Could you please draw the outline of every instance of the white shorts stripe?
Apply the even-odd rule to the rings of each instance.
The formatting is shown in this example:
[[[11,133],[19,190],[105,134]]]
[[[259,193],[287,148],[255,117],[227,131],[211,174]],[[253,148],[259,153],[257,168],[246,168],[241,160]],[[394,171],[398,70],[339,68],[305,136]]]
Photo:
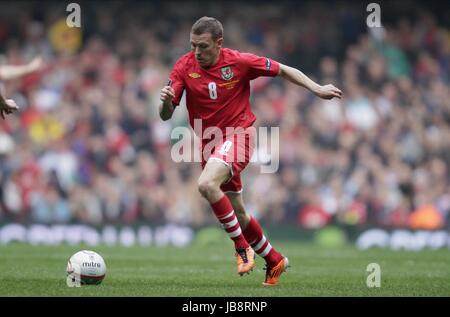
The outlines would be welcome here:
[[[223,217],[218,218],[220,219],[225,219],[230,217],[234,215],[234,210],[231,211],[231,212]]]
[[[242,232],[240,227],[237,228],[237,229],[232,232],[229,233],[229,236],[232,238],[234,238],[240,235],[241,235]]]
[[[237,218],[235,217],[233,220],[227,223],[224,223],[223,226],[225,229],[230,228],[237,224],[238,222]]]
[[[215,157],[210,157],[208,160],[208,161],[211,160],[220,162],[231,168],[230,165],[230,164],[223,160],[219,158]]]
[[[208,161],[211,160],[220,162],[224,164],[228,167],[229,167],[230,173],[231,175],[229,179],[223,182],[225,183],[222,184],[226,184],[227,183],[233,178],[234,174],[233,170],[232,165],[231,165],[225,161],[219,158],[215,157],[210,157],[208,160]]]
[[[255,246],[254,246],[253,250],[254,248],[255,252],[258,252],[264,244],[266,242],[266,238],[263,234],[262,238],[259,243]]]
[[[239,194],[243,192],[243,188],[242,188],[238,191],[225,191],[224,194]]]
[[[272,247],[270,243],[268,243],[265,249],[260,253],[258,253],[261,257],[265,257],[272,249]]]

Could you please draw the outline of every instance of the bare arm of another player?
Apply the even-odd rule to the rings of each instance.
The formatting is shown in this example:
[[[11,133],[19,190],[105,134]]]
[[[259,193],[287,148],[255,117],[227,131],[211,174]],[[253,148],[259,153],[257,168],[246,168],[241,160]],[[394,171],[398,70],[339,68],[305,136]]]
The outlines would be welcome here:
[[[4,80],[8,80],[20,77],[26,75],[35,71],[39,69],[43,66],[43,61],[41,57],[35,57],[30,63],[23,65],[0,65],[0,79]]]
[[[297,85],[304,87],[312,92],[319,97],[324,99],[341,98],[342,94],[341,90],[330,84],[321,86],[312,80],[299,70],[295,68],[288,66],[284,65],[280,63],[279,75]]]
[[[18,107],[14,100],[9,99],[5,100],[1,94],[0,96],[0,114],[3,119],[5,119],[5,114],[9,114],[18,109]]]
[[[166,86],[161,89],[160,99],[162,102],[159,106],[159,112],[160,116],[163,121],[169,120],[172,116],[174,111],[174,105],[172,104],[172,100],[175,96],[175,92],[173,88],[169,86]]]

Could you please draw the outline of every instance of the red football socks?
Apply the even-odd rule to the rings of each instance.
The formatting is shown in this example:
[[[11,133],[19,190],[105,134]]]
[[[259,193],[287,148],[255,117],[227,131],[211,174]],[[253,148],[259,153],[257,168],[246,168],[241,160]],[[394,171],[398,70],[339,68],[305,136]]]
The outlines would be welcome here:
[[[243,231],[243,234],[245,238],[250,244],[256,253],[265,259],[269,267],[274,267],[283,257],[280,253],[273,248],[267,239],[264,235],[262,229],[260,225],[255,218],[251,217],[251,219],[247,226]]]
[[[216,216],[221,223],[223,227],[235,244],[236,249],[246,248],[250,247],[244,236],[233,209],[232,205],[227,196],[224,195],[220,200],[212,204],[211,205]]]

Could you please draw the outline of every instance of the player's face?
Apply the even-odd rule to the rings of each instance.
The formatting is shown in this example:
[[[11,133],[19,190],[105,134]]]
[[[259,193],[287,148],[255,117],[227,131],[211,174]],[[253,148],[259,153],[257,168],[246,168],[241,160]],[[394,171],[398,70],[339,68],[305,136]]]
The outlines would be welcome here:
[[[212,37],[211,33],[206,33],[198,35],[191,33],[190,38],[191,49],[194,53],[197,60],[201,67],[208,67],[213,65],[216,63],[219,56],[220,48],[222,47],[223,39],[224,38],[220,38],[214,41]]]

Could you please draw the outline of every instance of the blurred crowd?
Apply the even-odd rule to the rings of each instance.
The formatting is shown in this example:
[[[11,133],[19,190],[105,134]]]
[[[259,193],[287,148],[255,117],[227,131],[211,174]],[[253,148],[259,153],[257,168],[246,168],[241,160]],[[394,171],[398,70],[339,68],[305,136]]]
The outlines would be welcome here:
[[[225,46],[269,57],[301,70],[322,84],[332,83],[344,92],[343,100],[323,101],[305,90],[278,78],[259,78],[252,83],[252,106],[257,118],[256,126],[280,127],[279,170],[276,174],[261,174],[258,162],[250,164],[242,176],[244,183],[243,197],[249,212],[264,223],[296,223],[301,227],[316,228],[335,223],[357,226],[378,226],[433,229],[448,227],[450,220],[450,29],[440,21],[434,11],[414,8],[404,15],[398,14],[381,28],[368,29],[365,24],[367,11],[356,3],[229,2],[211,4],[192,2],[82,2],[82,27],[70,29],[65,26],[66,8],[58,2],[38,6],[35,2],[0,3],[0,64],[20,65],[40,54],[46,65],[38,71],[19,79],[2,81],[2,95],[16,100],[21,110],[0,123],[0,221],[51,223],[85,223],[94,225],[147,222],[153,224],[172,222],[197,226],[216,222],[207,203],[197,191],[197,179],[201,171],[198,163],[174,163],[170,155],[172,127],[188,125],[185,107],[179,107],[173,119],[164,123],[158,117],[159,91],[166,82],[173,63],[189,49],[190,26],[202,15],[216,16],[224,25]]]

